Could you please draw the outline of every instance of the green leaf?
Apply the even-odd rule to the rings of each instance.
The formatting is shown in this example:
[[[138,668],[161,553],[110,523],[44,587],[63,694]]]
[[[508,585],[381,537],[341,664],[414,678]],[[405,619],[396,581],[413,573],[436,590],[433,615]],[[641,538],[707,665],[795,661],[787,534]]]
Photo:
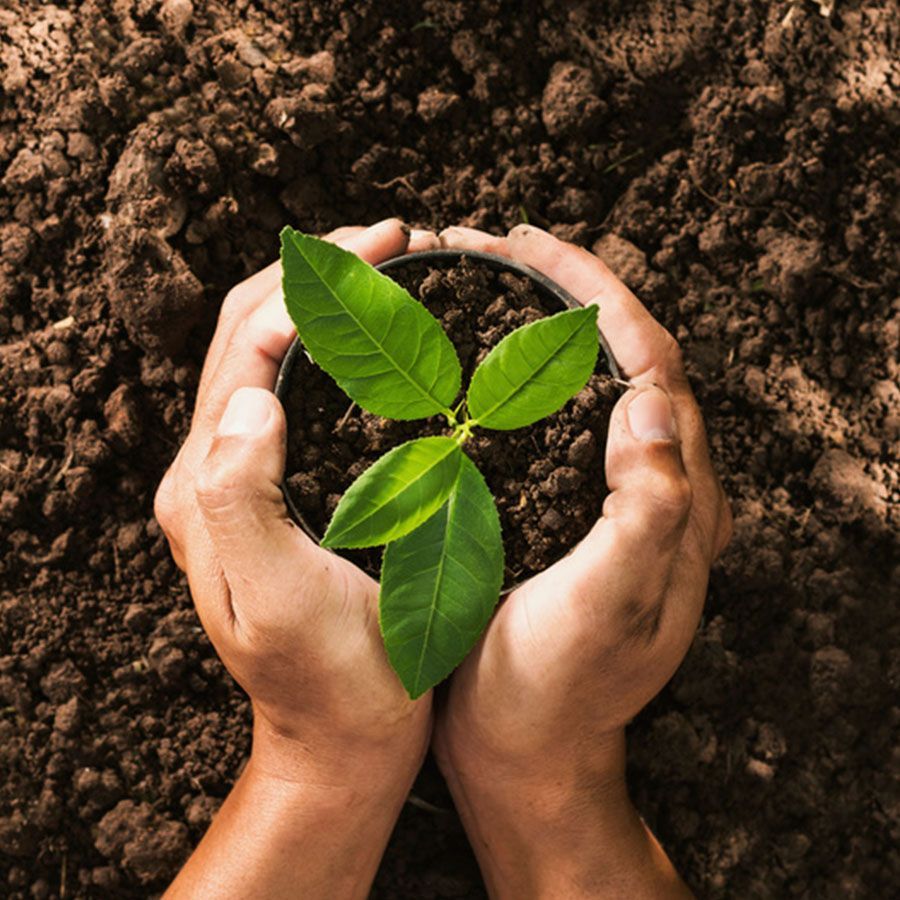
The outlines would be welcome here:
[[[556,411],[586,384],[595,367],[599,349],[596,305],[557,314],[516,329],[492,349],[475,371],[467,393],[468,412],[477,425],[493,429],[504,430],[524,427]]]
[[[455,349],[437,320],[401,286],[352,254],[332,244],[286,227],[281,233],[281,255],[285,303],[299,335],[311,357],[361,407],[377,415],[404,421],[448,412],[460,390],[461,368]]]
[[[325,547],[359,548],[382,545],[407,534],[434,514],[445,502],[456,484],[463,455],[458,443],[450,437],[435,436],[410,441],[393,449],[380,458],[352,484],[341,499],[321,543]]]
[[[405,537],[387,545],[382,566],[380,605],[380,624],[389,660],[413,700],[446,677],[465,658],[488,624],[503,585],[504,557],[499,517],[492,496],[480,472],[469,458],[463,455],[459,479],[448,500],[437,513]]]

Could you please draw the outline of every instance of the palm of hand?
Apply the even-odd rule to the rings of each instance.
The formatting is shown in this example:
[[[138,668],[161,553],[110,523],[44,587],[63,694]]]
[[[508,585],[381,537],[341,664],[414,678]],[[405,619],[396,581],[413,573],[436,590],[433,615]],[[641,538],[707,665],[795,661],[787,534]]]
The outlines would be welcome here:
[[[492,765],[515,760],[549,760],[579,748],[587,741],[618,740],[625,725],[668,681],[686,653],[702,613],[710,564],[728,541],[731,519],[719,482],[711,468],[700,415],[685,378],[675,342],[596,257],[529,227],[518,227],[504,240],[466,229],[452,229],[442,235],[445,245],[503,253],[543,271],[584,302],[600,302],[600,324],[617,358],[636,386],[619,401],[611,419],[605,471],[610,492],[598,523],[572,553],[513,592],[502,605],[478,647],[457,672],[436,731],[436,746],[445,766],[465,765],[464,758],[479,754]]]
[[[280,286],[280,264],[275,264],[236,288],[226,300],[203,370],[191,432],[157,492],[156,511],[178,565],[186,571],[200,619],[223,662],[254,702],[256,727],[280,738],[297,738],[311,752],[337,757],[328,747],[345,747],[366,742],[401,749],[414,763],[427,739],[430,725],[430,696],[412,705],[385,658],[377,623],[377,584],[351,563],[318,547],[289,519],[279,487],[284,471],[286,435],[285,413],[271,391],[280,361],[295,333],[284,307]],[[373,262],[404,252],[410,237],[394,219],[368,229],[347,229],[331,237]]]

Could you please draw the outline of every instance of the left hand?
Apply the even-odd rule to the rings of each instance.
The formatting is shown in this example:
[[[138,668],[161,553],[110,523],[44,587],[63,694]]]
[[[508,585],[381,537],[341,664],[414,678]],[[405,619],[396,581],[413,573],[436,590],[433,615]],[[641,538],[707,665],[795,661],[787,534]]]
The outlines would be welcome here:
[[[303,826],[284,834],[291,815],[268,816],[258,803],[274,809],[288,786],[300,813],[310,816],[317,803],[324,805],[318,834],[304,835],[305,846],[320,850],[321,860],[307,863],[301,872],[260,864],[256,896],[344,895],[344,878],[354,882],[345,893],[362,896],[428,745],[431,723],[431,697],[411,702],[387,660],[378,627],[376,582],[349,561],[317,546],[288,516],[280,488],[285,463],[286,423],[283,408],[272,393],[279,365],[295,333],[281,297],[281,264],[276,262],[232,290],[225,300],[203,370],[190,433],[157,492],[156,513],[178,565],[186,571],[200,620],[228,670],[251,698],[254,712],[253,748],[245,776],[175,885],[172,896],[199,895],[229,868],[239,875],[254,864],[249,842],[237,856],[231,842],[247,823],[269,821],[270,853],[281,839],[285,847],[301,838]],[[373,264],[437,240],[429,233],[412,233],[394,218],[367,229],[342,229],[328,238]],[[325,872],[341,857],[339,845],[357,858],[336,881]],[[335,823],[327,817],[340,808],[345,810]]]

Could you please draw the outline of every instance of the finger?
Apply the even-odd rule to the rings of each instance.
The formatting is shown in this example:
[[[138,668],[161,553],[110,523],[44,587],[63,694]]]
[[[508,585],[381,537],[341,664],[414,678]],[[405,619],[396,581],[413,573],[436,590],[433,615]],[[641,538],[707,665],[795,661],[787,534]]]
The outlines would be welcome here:
[[[483,231],[463,226],[452,226],[440,232],[439,239],[442,247],[449,249],[467,250],[511,256],[505,238],[495,236]]]
[[[198,389],[198,407],[204,402],[211,382],[237,329],[245,319],[274,294],[281,298],[281,265],[279,259],[231,290],[223,302],[218,324],[206,357]],[[406,227],[399,219],[393,218],[378,223],[368,228],[361,226],[344,226],[325,235],[323,239],[337,244],[373,264],[405,252],[408,242]]]
[[[599,304],[598,323],[624,373],[636,381],[682,376],[674,341],[627,288],[597,256],[577,246],[561,241],[545,231],[529,225],[519,225],[512,229],[507,238],[500,238],[476,229],[454,226],[441,232],[440,237],[443,246],[454,249],[493,252],[526,264],[542,272],[584,304],[595,303]]]
[[[440,243],[436,234],[432,230],[413,228],[410,232],[409,240],[406,252],[410,253],[440,248]],[[364,226],[344,226],[324,236],[323,239],[340,245],[349,238],[357,235],[366,230]]]
[[[627,376],[636,381],[682,380],[683,376],[674,340],[632,293],[597,256],[584,249],[562,241],[534,226],[520,225],[511,230],[506,242],[511,258],[528,264],[542,272],[568,291],[581,302],[599,304],[598,324]]]
[[[437,249],[441,246],[438,236],[432,231],[424,229],[412,229],[409,242],[407,249],[407,253],[419,252]]]
[[[592,302],[599,304],[598,324],[624,371],[630,378],[639,379],[651,373],[662,363],[674,343],[668,334],[599,258],[583,249],[560,240],[534,226],[520,225],[512,229],[506,239],[475,229],[459,226],[450,227],[440,233],[441,244],[447,248],[497,253],[531,266],[549,277],[584,304]]]
[[[610,420],[605,463],[606,478],[610,492],[604,504],[604,518],[629,537],[636,551],[638,541],[644,549],[645,556],[635,555],[633,559],[651,560],[664,575],[682,541],[692,502],[692,489],[681,456],[673,405],[667,393],[659,387],[648,386],[627,392],[617,403]],[[592,554],[590,533],[580,549],[584,557]]]
[[[222,415],[226,402],[239,386],[253,386],[271,389],[274,385],[281,361],[296,333],[283,301],[280,283],[262,303],[240,322],[222,353],[205,395],[198,400],[189,440],[198,442],[200,446],[195,453],[205,455],[212,432]],[[390,219],[343,239],[340,246],[373,264],[404,253],[409,239],[408,229],[397,219]]]
[[[671,402],[665,392],[653,386],[624,394],[613,411],[607,448],[606,472],[611,492],[604,505],[603,516],[571,554],[522,586],[517,593],[525,603],[539,605],[543,596],[570,596],[589,613],[589,620],[595,622],[597,640],[612,647],[624,641],[651,641],[659,630],[663,613],[663,603],[676,564],[681,557],[692,500],[691,485],[682,462]],[[696,618],[702,595],[682,612],[690,622]],[[705,584],[705,569],[699,573],[700,584]]]
[[[326,234],[321,236],[322,239],[333,243],[338,243],[366,230],[365,226],[342,226]]]
[[[226,346],[239,322],[265,298],[277,289],[281,276],[280,261],[275,261],[231,289],[226,296],[220,309],[217,326],[206,355],[198,387],[198,400],[205,394],[208,384]]]
[[[522,225],[511,230],[505,247],[512,258],[528,264],[542,272],[571,293],[581,302],[598,304],[598,324],[623,370],[635,384],[659,384],[666,388],[673,402],[684,463],[694,485],[696,495],[694,509],[699,526],[706,534],[710,547],[718,541],[723,530],[722,515],[724,496],[711,462],[703,419],[685,375],[678,345],[669,333],[660,325],[627,287],[592,253],[562,241],[535,227]]]
[[[315,555],[323,553],[289,518],[279,484],[284,471],[286,448],[286,422],[282,406],[270,391],[256,387],[242,387],[234,392],[225,409],[208,453],[198,470],[195,485],[196,498],[205,528],[229,588],[231,612],[240,626],[240,614],[258,615],[265,612],[252,607],[262,595],[292,599],[291,591],[284,581],[287,571],[307,572],[315,563]],[[236,596],[245,604],[243,609],[235,605]]]

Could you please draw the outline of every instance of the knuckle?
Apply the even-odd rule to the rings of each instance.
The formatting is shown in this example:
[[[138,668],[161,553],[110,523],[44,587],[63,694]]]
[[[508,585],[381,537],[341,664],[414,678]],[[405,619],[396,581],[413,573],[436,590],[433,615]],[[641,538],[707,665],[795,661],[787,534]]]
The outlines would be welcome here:
[[[232,288],[225,296],[220,307],[218,319],[220,324],[233,320],[238,313],[241,300],[241,296],[238,288]]]
[[[669,372],[679,373],[683,370],[684,360],[682,348],[678,342],[672,334],[666,330],[663,338],[664,350],[664,355]]]
[[[689,479],[684,475],[667,475],[656,478],[651,487],[652,506],[655,518],[663,518],[669,523],[674,525],[685,524],[693,503],[693,492]]]
[[[232,467],[224,462],[221,456],[212,453],[199,468],[194,485],[194,491],[197,496],[197,501],[205,511],[214,511],[230,505],[235,492],[234,483],[234,475]]]
[[[246,313],[248,306],[248,298],[246,293],[239,285],[229,290],[224,299],[221,305],[219,315],[219,325],[232,324]]]
[[[195,481],[194,488],[198,504],[208,513],[214,513],[228,508],[234,503],[239,491],[238,469],[231,458],[225,454],[212,452],[198,469]]]
[[[261,353],[273,361],[279,363],[287,349],[284,336],[279,330],[273,327],[270,317],[264,314],[264,309],[244,317],[236,326],[232,346],[242,352],[252,349],[254,352]],[[294,335],[293,329],[289,334]]]
[[[184,516],[179,498],[178,463],[177,460],[165,474],[154,496],[154,515],[167,541],[175,563],[182,571],[186,570],[186,564],[183,549],[184,532],[183,527]]]
[[[237,323],[233,342],[235,346],[257,346],[266,335],[265,320],[257,315],[250,314],[245,316]]]
[[[154,499],[154,514],[164,534],[169,538],[173,534],[178,516],[178,508],[174,469],[170,468],[165,474],[157,489]]]
[[[670,474],[660,478],[656,490],[656,502],[665,509],[669,510],[676,516],[680,518],[686,516],[690,512],[694,497],[694,492],[686,474]]]

